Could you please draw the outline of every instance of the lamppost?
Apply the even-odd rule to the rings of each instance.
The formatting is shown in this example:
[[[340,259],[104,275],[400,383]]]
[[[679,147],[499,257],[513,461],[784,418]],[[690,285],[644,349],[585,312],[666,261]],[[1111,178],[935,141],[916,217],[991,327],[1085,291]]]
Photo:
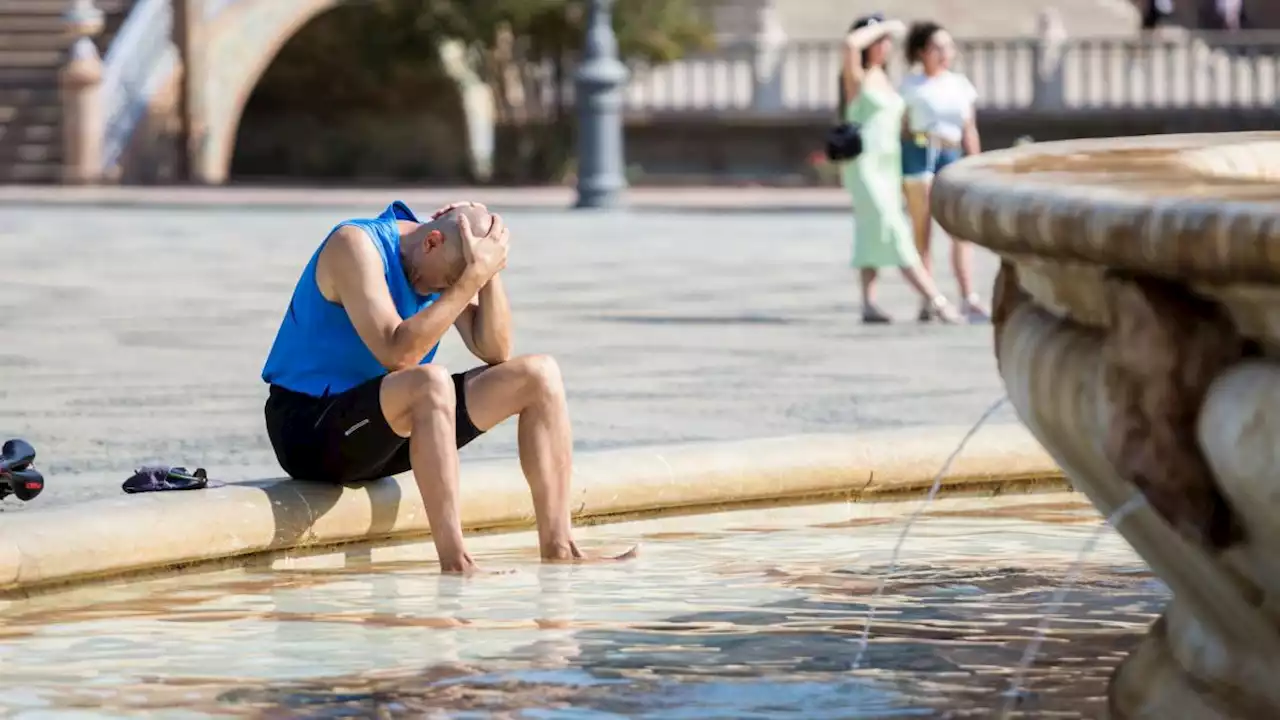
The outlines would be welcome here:
[[[625,187],[623,133],[621,112],[622,88],[628,77],[628,71],[618,57],[618,48],[611,21],[611,0],[590,0],[582,62],[576,74],[577,90],[577,107],[579,119],[577,199],[576,208],[608,208],[620,204]]]
[[[101,88],[104,70],[102,60],[93,39],[103,30],[104,16],[92,0],[74,0],[62,17],[70,48],[59,76],[60,101],[63,117],[63,150],[61,180],[68,184],[97,184],[103,176],[102,149],[105,128],[101,99]]]

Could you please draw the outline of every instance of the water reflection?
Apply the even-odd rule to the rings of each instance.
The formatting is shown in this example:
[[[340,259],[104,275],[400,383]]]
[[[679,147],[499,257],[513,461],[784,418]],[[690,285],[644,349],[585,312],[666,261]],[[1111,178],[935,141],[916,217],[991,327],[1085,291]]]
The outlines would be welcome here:
[[[90,708],[119,717],[180,708],[197,716],[284,717],[741,718],[988,717],[1082,543],[1098,525],[1081,521],[1089,508],[1068,496],[973,518],[985,503],[945,501],[916,527],[883,594],[874,594],[901,526],[869,520],[848,528],[850,512],[891,512],[838,506],[678,519],[589,529],[584,542],[605,547],[647,538],[642,559],[623,565],[541,566],[529,556],[527,536],[482,538],[475,551],[490,566],[515,566],[519,572],[469,580],[436,574],[428,543],[352,551],[235,571],[144,583],[16,605],[6,615],[0,657],[9,669],[8,687],[0,688],[0,710]],[[1050,624],[1050,634],[1026,681],[1023,716],[1098,717],[1108,675],[1161,608],[1168,594],[1117,536],[1102,541]],[[850,673],[864,619],[874,604],[877,617],[862,669]]]
[[[435,666],[419,672],[377,679],[355,676],[232,691],[219,699],[221,704],[264,713],[286,710],[291,717],[342,717],[334,712],[418,714],[448,708],[450,717],[467,717],[461,711],[535,718],[619,717],[832,718],[865,717],[989,717],[1060,577],[1010,568],[951,574],[939,584],[909,583],[884,594],[894,599],[893,619],[879,626],[863,673],[849,674],[866,606],[854,599],[799,599],[748,610],[696,613],[618,630],[588,630],[563,636],[572,653],[548,652],[554,641],[514,648],[506,659],[468,666]],[[1095,573],[1068,596],[1044,651],[1032,668],[1020,713],[1027,717],[1100,717],[1107,678],[1164,602],[1164,589],[1153,579],[1140,574]],[[929,575],[928,568],[911,568],[913,575]]]

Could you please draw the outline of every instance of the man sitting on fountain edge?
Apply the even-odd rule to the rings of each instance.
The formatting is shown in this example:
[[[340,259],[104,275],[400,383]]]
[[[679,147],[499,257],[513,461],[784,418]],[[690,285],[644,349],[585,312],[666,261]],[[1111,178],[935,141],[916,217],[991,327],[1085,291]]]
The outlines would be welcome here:
[[[511,316],[500,273],[507,263],[509,232],[500,216],[475,203],[458,203],[442,209],[423,224],[405,204],[397,201],[376,218],[346,220],[335,227],[309,260],[297,284],[261,376],[271,387],[265,410],[268,435],[281,467],[293,478],[338,483],[360,482],[412,470],[423,500],[443,572],[470,573],[476,568],[464,547],[460,515],[458,450],[508,417],[519,415],[519,461],[531,488],[541,553],[545,560],[570,560],[582,557],[571,536],[570,487],[572,439],[563,385],[557,364],[550,356],[512,356]],[[484,366],[452,375],[432,360],[450,324]]]

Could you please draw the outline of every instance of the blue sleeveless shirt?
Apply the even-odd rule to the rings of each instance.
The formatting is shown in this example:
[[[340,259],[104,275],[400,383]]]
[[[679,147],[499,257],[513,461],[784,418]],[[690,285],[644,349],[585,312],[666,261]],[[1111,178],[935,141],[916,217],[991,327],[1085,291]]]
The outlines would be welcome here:
[[[344,308],[323,297],[317,284],[316,267],[323,242],[303,270],[262,372],[263,381],[297,392],[317,397],[340,393],[387,372],[359,336]],[[377,218],[348,220],[338,224],[333,230],[349,225],[363,229],[382,257],[385,277],[393,301],[402,319],[407,319],[435,301],[439,294],[419,295],[410,284],[401,260],[398,220],[419,221],[403,202],[395,201]],[[439,347],[437,343],[422,360],[422,364],[430,363]]]

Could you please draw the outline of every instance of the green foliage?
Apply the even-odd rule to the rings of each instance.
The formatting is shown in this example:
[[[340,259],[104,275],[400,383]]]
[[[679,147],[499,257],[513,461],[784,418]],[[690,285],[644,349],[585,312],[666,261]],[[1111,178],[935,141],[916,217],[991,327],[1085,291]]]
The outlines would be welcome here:
[[[688,0],[616,0],[614,28],[619,38],[620,53],[629,60],[638,59],[654,63],[670,62],[680,58],[690,51],[711,49],[713,45],[710,29]]]
[[[499,38],[506,32],[522,41],[532,56],[553,59],[579,50],[585,33],[587,0],[378,0],[382,4],[396,7],[406,20],[420,28],[431,28],[445,36],[457,39],[478,50],[493,50]],[[667,62],[677,59],[689,50],[710,48],[711,37],[692,0],[616,0],[613,7],[614,27],[618,37],[620,55],[627,59],[654,62]]]

